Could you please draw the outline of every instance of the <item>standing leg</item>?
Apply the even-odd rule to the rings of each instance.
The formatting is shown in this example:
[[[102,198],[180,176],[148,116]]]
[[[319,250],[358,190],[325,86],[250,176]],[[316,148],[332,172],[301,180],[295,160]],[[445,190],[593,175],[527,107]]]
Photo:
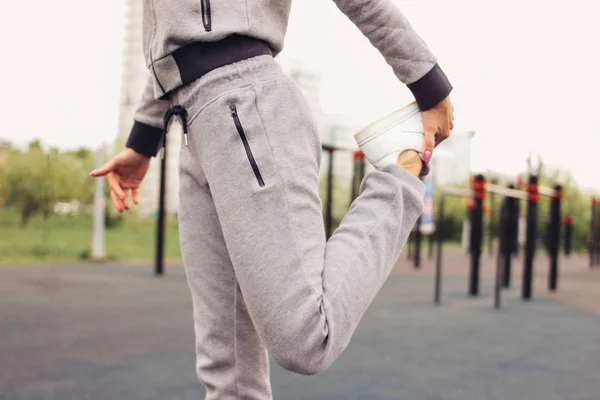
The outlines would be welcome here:
[[[197,374],[207,390],[206,400],[252,399],[257,400],[268,400],[272,398],[269,380],[269,369],[267,352],[261,342],[250,318],[229,257],[211,194],[203,173],[185,145],[181,151],[180,186],[181,191],[179,216],[181,249],[193,302],[197,361]]]

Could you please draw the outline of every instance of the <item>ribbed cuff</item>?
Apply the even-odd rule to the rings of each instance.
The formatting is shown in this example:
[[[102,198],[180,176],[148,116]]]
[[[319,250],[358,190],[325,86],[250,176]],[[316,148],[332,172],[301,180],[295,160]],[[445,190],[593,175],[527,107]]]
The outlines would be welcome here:
[[[126,144],[126,147],[130,148],[139,153],[153,158],[157,154],[163,133],[161,129],[136,121],[135,120]]]
[[[449,95],[453,88],[447,77],[437,63],[426,75],[425,75],[414,83],[407,85],[413,94],[418,105],[421,111],[425,111],[434,107],[447,97]]]

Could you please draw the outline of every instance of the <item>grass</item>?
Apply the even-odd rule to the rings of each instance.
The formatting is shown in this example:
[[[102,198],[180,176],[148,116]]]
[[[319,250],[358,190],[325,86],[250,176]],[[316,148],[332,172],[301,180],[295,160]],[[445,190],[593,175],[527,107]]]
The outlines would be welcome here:
[[[0,208],[0,264],[14,264],[44,262],[72,262],[88,259],[91,253],[92,241],[92,215],[83,214],[75,217],[54,215],[45,220],[40,216],[32,217],[25,228],[21,227],[19,214],[15,211]],[[109,260],[130,262],[135,261],[150,261],[155,257],[156,223],[155,218],[141,219],[131,215],[124,218],[122,224],[105,230],[105,253]],[[173,216],[167,218],[165,237],[165,258],[170,261],[181,260],[177,219]],[[335,207],[334,224],[335,228],[347,210],[347,206],[341,212],[340,207]],[[444,243],[444,248],[460,248],[460,243]],[[426,252],[428,247],[427,238],[423,237],[422,251]]]
[[[19,215],[15,212],[0,208],[0,263],[26,263],[40,261],[75,261],[84,259],[91,254],[92,240],[92,215],[66,216],[52,216],[46,221],[40,216],[32,217],[25,229],[20,226]],[[154,219],[140,219],[133,217],[126,217],[122,224],[117,227],[106,230],[105,243],[105,251],[107,258],[112,260],[129,261],[145,261],[150,260],[154,257],[156,236]],[[165,242],[165,259],[170,260],[180,260],[179,238],[177,224],[174,218],[169,218],[166,223]]]

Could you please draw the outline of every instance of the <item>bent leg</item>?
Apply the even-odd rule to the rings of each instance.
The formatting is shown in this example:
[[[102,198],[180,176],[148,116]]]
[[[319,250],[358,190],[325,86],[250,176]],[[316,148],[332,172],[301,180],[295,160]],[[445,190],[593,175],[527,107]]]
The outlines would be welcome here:
[[[318,189],[318,175],[320,148],[318,133],[308,107],[300,92],[290,79],[281,74],[279,79],[260,82],[228,92],[210,102],[190,124],[190,135],[198,135],[198,141],[190,151],[198,153],[211,190],[229,254],[250,314],[262,340],[275,360],[286,369],[306,374],[316,373],[328,367],[344,350],[365,311],[389,275],[412,228],[422,210],[424,186],[419,180],[396,165],[368,174],[362,184],[360,194],[330,240],[326,243]]]

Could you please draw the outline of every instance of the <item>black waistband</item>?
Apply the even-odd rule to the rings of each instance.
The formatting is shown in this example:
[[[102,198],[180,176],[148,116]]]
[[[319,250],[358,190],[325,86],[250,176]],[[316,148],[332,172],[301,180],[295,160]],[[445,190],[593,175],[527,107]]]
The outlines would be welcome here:
[[[180,73],[181,80],[184,85],[193,81],[201,77],[214,69],[250,58],[262,55],[272,55],[272,51],[266,42],[255,38],[235,34],[216,42],[198,42],[187,45],[178,49],[171,54],[176,63]]]

